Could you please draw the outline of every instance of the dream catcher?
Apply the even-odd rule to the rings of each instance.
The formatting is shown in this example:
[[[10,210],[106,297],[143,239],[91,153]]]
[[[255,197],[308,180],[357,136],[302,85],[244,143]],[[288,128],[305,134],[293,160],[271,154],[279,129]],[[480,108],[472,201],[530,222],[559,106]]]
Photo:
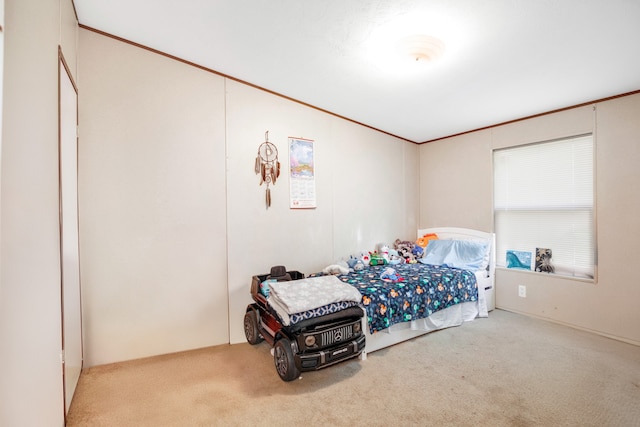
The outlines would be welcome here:
[[[280,172],[280,163],[278,160],[278,151],[275,145],[268,141],[268,130],[265,134],[265,141],[258,147],[258,154],[255,161],[255,173],[260,175],[260,185],[266,182],[266,208],[270,207],[271,203],[271,198],[269,184],[275,184]]]

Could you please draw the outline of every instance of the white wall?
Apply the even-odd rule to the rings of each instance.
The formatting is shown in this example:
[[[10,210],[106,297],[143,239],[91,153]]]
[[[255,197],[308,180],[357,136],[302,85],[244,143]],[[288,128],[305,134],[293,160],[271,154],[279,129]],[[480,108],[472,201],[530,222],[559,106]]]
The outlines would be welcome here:
[[[420,147],[419,183],[420,217],[419,224],[421,228],[452,226],[482,230],[488,232],[492,230],[492,177],[491,130],[485,130],[451,139],[429,143]]]
[[[82,29],[79,52],[80,88],[79,98],[80,120],[79,177],[81,275],[83,295],[85,366],[228,343],[226,271],[226,251],[224,81],[222,77]]]
[[[417,200],[414,196],[417,192],[417,146],[285,99],[233,81],[227,81],[227,92],[228,208],[230,343],[245,342],[242,323],[247,304],[251,302],[249,291],[251,276],[269,272],[270,266],[280,264],[306,274],[319,271],[339,258],[361,250],[373,250],[378,242],[392,243],[396,238],[413,238],[416,230]],[[272,208],[266,209],[264,199],[264,185],[259,187],[259,178],[253,172],[254,159],[268,129],[270,141],[276,145],[284,168],[288,167],[288,136],[314,140],[316,175],[317,209],[289,210],[289,177],[286,168],[272,190]]]
[[[318,271],[338,258],[359,250],[373,250],[377,242],[415,236],[417,213],[417,146],[297,103],[86,30],[80,30],[80,203],[82,280],[84,304],[86,366],[218,344],[245,342],[242,321],[249,298],[251,275],[269,272],[269,267],[278,263],[305,273]],[[315,140],[317,209],[289,210],[287,137],[292,136]],[[278,148],[284,171],[272,190],[272,207],[265,209],[264,190],[254,172],[254,159],[267,131]]]
[[[76,54],[73,32],[77,31],[72,10],[67,0],[5,0],[3,105],[0,231],[0,284],[0,426],[52,426],[64,424],[64,415],[61,350],[60,262],[58,180],[58,46],[60,42],[66,58],[74,58]],[[62,32],[69,36],[62,41]]]
[[[496,303],[498,307],[566,324],[640,345],[640,314],[636,302],[640,296],[640,289],[631,267],[639,246],[637,238],[640,233],[640,171],[637,166],[640,162],[640,94],[629,96],[509,124],[427,144],[420,147],[420,166],[421,198],[420,225],[424,227],[440,225],[472,227],[489,231],[493,229],[492,204],[492,149],[546,140],[590,132],[594,132],[596,144],[596,190],[598,265],[598,277],[596,283],[516,270],[498,269],[496,276]],[[518,298],[518,284],[527,286],[527,298]],[[432,199],[438,200],[442,203],[428,203]],[[468,200],[474,208],[467,207]]]

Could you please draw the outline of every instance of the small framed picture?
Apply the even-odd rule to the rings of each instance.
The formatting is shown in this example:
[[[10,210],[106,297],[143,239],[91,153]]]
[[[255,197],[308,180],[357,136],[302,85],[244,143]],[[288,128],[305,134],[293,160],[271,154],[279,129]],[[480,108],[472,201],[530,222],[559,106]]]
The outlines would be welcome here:
[[[535,271],[538,272],[554,273],[555,269],[552,262],[552,250],[548,248],[536,248],[535,267]]]
[[[532,262],[531,264],[532,257],[532,253],[527,251],[507,250],[506,253],[506,264],[507,268],[526,270],[531,270]]]

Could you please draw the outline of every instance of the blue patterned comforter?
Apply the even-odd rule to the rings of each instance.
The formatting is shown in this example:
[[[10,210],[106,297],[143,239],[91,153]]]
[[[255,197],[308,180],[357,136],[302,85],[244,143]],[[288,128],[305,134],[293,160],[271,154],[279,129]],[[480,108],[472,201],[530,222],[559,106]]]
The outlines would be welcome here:
[[[403,264],[391,266],[404,281],[394,283],[386,282],[380,279],[381,271],[390,266],[371,266],[359,271],[337,276],[341,280],[357,288],[362,295],[362,302],[367,314],[369,327],[371,333],[383,330],[394,324],[427,317],[440,310],[460,303],[477,301],[478,297],[477,281],[474,272],[444,266],[423,264]]]

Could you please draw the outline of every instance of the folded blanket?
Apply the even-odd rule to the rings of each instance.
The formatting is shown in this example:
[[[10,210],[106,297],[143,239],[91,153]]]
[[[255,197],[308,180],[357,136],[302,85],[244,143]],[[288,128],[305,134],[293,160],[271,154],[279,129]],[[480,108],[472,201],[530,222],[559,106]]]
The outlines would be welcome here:
[[[270,284],[270,294],[268,300],[269,304],[281,317],[285,325],[289,325],[289,320],[291,315],[311,310],[331,304],[343,301],[347,301],[360,302],[362,297],[359,291],[351,285],[344,283],[334,276],[330,275],[292,281],[280,282]]]

